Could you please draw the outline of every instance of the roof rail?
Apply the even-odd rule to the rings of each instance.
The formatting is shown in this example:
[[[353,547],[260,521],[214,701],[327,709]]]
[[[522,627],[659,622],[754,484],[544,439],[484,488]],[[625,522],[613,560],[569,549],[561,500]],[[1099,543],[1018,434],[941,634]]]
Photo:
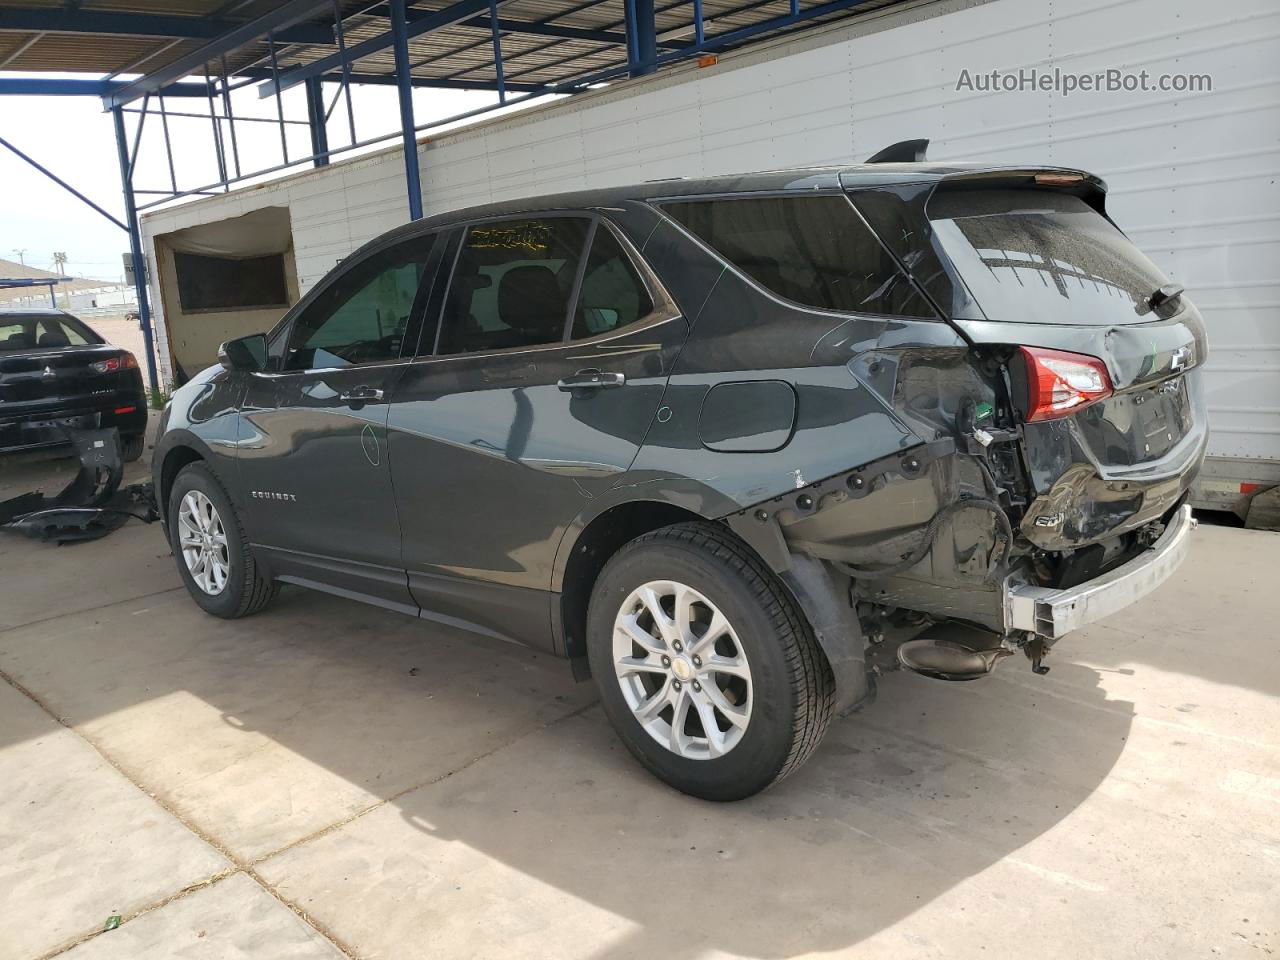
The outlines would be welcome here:
[[[912,139],[895,143],[881,150],[866,160],[867,164],[880,163],[924,162],[926,158],[926,152],[930,141],[926,139]]]

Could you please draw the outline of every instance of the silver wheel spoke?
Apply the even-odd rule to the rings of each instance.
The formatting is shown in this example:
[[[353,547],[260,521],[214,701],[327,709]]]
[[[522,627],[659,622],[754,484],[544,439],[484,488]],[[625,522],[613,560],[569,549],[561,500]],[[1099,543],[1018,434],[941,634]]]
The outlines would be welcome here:
[[[750,679],[750,671],[743,657],[726,658],[712,655],[704,660],[702,670],[709,674],[722,674],[739,677],[746,679]]]
[[[715,712],[710,703],[705,697],[693,693],[692,702],[696,709],[708,742],[709,753],[714,757],[722,754],[725,749],[725,735],[720,731],[715,719]]]
[[[688,689],[682,688],[672,694],[673,713],[670,725],[670,745],[672,750],[678,754],[686,755],[689,742],[684,730],[691,703]]]
[[[658,692],[634,709],[635,716],[644,724],[654,720],[671,701],[671,691],[669,680]]]
[[[747,709],[730,703],[721,690],[713,683],[703,684],[703,692],[709,704],[713,706],[731,725],[744,730],[748,719]]]
[[[621,672],[667,674],[669,670],[659,660],[655,660],[632,657],[625,657],[616,661]]]
[[[666,645],[664,641],[654,636],[640,627],[634,615],[620,616],[615,625],[615,629],[624,633],[630,639],[647,651],[657,654],[665,653]]]
[[[715,642],[729,632],[729,625],[727,620],[717,609],[706,631],[693,643],[690,652],[706,658],[714,648]]]
[[[637,587],[620,606],[614,622],[613,655],[615,673],[625,701],[642,728],[661,746],[686,759],[714,759],[730,752],[741,740],[750,722],[753,680],[745,652],[729,621],[711,600],[694,588],[675,581],[654,580]],[[716,654],[716,645],[723,639],[734,655]],[[697,715],[697,723],[689,719],[690,710]]]

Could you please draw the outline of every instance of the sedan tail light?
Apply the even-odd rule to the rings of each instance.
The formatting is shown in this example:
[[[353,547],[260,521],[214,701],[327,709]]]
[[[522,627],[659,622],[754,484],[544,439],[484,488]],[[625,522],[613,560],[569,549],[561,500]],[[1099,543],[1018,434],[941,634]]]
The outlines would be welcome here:
[[[138,368],[138,363],[134,355],[128,352],[122,352],[121,356],[95,362],[89,366],[98,373],[103,374],[125,370]]]
[[[1111,395],[1113,388],[1105,365],[1102,360],[1091,356],[1035,347],[1020,347],[1026,366],[1028,401],[1026,422],[1040,421],[1069,415]]]

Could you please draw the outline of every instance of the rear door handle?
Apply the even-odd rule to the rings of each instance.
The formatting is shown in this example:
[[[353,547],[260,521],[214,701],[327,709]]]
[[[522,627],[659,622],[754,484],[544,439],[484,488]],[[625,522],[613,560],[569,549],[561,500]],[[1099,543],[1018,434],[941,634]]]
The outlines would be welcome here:
[[[380,389],[362,385],[353,388],[340,394],[338,399],[351,402],[364,402],[376,400],[381,400],[385,393]]]
[[[559,380],[557,386],[562,391],[570,391],[584,389],[606,389],[620,387],[626,385],[626,378],[624,374],[619,372],[608,372],[592,368],[579,371],[573,375]]]

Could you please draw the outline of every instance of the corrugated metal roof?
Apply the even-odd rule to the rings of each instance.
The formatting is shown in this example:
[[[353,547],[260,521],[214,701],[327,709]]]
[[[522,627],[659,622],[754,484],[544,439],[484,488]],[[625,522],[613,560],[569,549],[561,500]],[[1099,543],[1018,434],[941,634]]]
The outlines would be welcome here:
[[[153,71],[200,47],[206,39],[10,29],[0,28],[0,70],[138,74]],[[502,39],[505,78],[510,83],[557,83],[625,63],[625,47],[604,41],[509,32]],[[414,76],[491,84],[497,80],[487,16],[466,22],[411,39],[409,46]],[[500,19],[621,34],[625,28],[624,0],[513,0],[500,6]],[[132,0],[84,0],[77,8],[85,13],[117,13],[236,22],[253,18],[277,6],[273,0]],[[788,14],[789,0],[703,0],[704,23],[708,37]],[[387,32],[386,4],[367,0],[341,0],[347,46]],[[656,24],[660,41],[693,42],[692,3],[688,0],[657,0]],[[281,68],[305,64],[337,51],[332,44],[277,44],[276,53]],[[228,57],[228,73],[269,66],[270,49],[265,39],[244,45]],[[393,74],[393,57],[389,47],[357,61],[353,69],[363,74]],[[805,27],[882,8],[902,0],[866,0],[856,7],[804,22]],[[63,10],[64,0],[0,0],[0,16],[6,8]],[[445,8],[448,0],[410,4],[410,17]],[[819,6],[823,0],[801,0],[801,10]],[[216,61],[207,66],[212,75],[222,73]],[[314,24],[331,27],[333,18],[320,18]]]

